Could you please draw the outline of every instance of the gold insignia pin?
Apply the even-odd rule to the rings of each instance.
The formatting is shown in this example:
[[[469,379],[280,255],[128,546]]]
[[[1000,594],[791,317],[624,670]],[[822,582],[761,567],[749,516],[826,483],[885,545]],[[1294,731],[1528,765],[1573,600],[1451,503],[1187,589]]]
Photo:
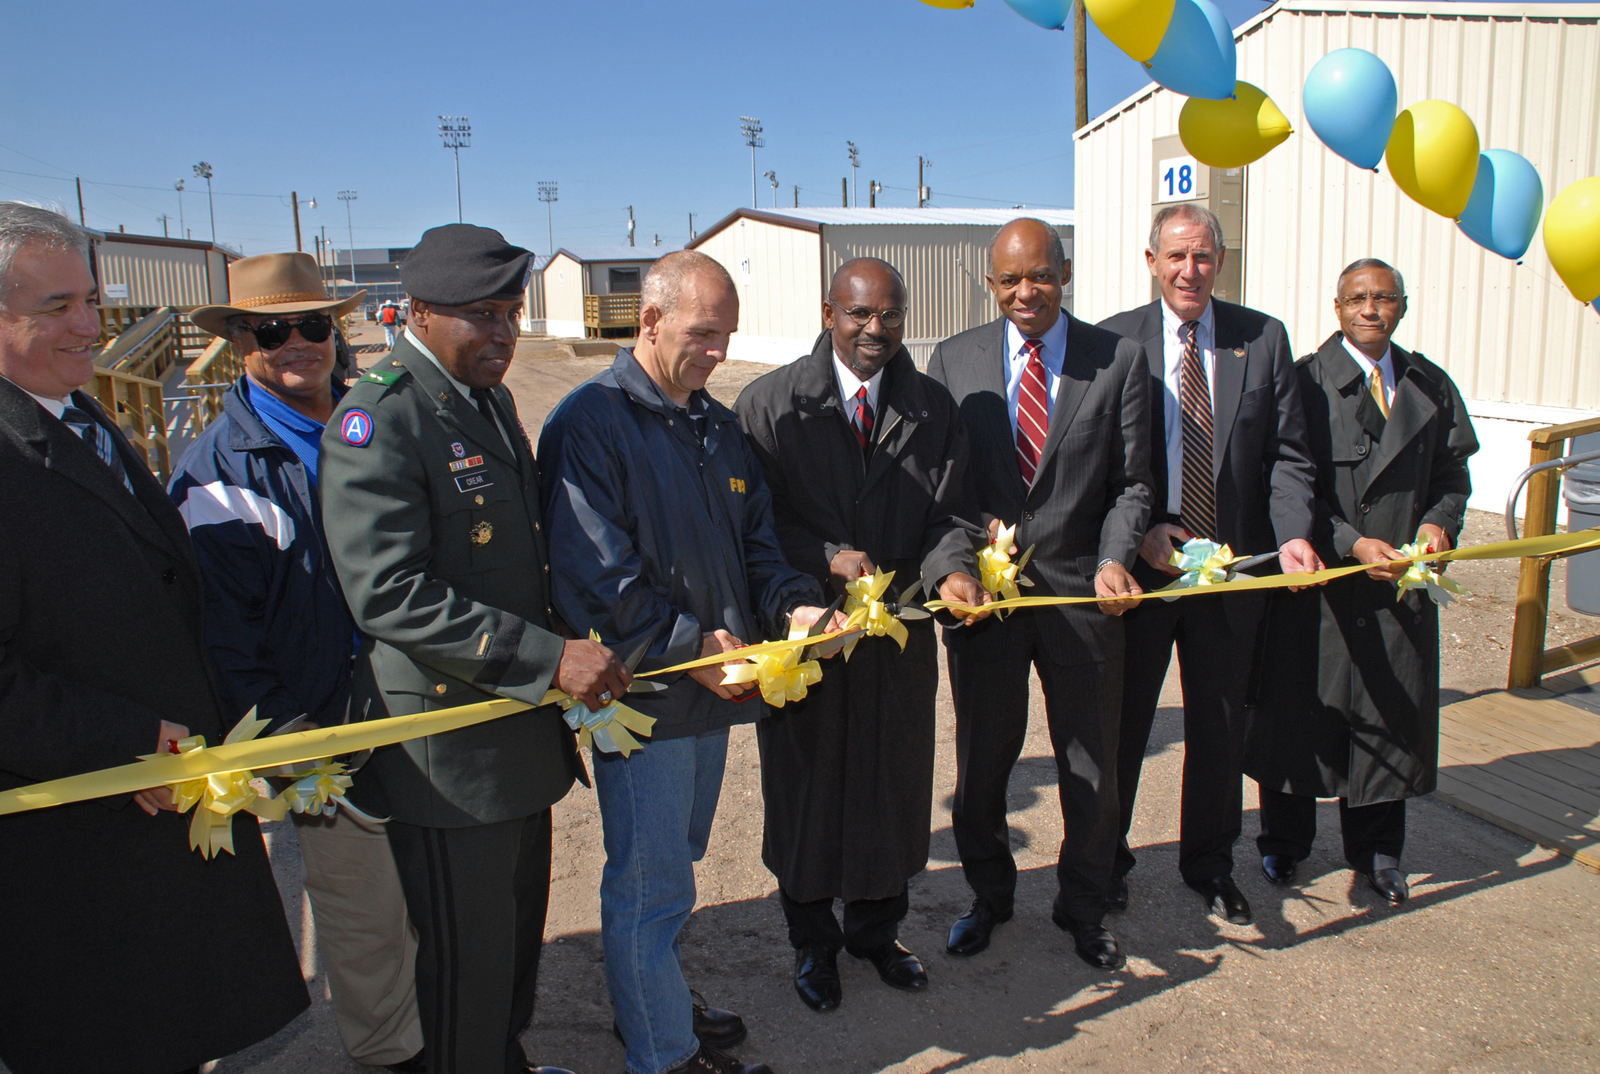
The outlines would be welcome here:
[[[1236,357],[1244,357],[1246,353],[1246,348],[1240,345],[1239,347],[1235,347],[1233,352]]]
[[[469,536],[472,543],[480,546],[488,544],[493,537],[493,527],[488,521],[480,521],[469,530]]]

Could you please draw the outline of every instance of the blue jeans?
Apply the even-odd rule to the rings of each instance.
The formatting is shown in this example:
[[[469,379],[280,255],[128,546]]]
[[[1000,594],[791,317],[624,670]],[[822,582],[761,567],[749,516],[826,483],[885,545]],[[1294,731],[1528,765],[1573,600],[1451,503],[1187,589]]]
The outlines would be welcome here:
[[[626,1043],[625,1067],[630,1074],[661,1074],[689,1060],[700,1047],[693,1030],[692,1001],[682,971],[678,937],[697,900],[693,866],[706,851],[726,760],[728,734],[725,730],[700,736],[651,742],[627,759],[617,754],[594,754],[594,784],[602,814],[606,857],[601,886],[602,939],[607,981],[619,1027]]]

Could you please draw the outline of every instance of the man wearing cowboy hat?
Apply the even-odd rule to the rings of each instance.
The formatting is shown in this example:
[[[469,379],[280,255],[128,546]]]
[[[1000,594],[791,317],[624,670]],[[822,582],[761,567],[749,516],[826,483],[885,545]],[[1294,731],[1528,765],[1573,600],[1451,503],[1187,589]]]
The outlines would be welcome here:
[[[206,644],[221,675],[219,685],[234,722],[250,709],[277,726],[304,715],[303,728],[345,721],[356,635],[322,533],[317,491],[319,442],[342,389],[334,385],[336,319],[360,303],[365,291],[341,302],[326,295],[314,259],[300,252],[248,257],[229,266],[230,304],[200,307],[190,317],[201,327],[232,342],[247,369],[226,395],[223,413],[181,458],[168,488],[189,529],[206,585]],[[386,834],[372,819],[341,808],[331,816],[294,814],[329,992],[345,1047],[354,1060],[399,1071],[425,1071],[414,975],[416,944]]]
[[[549,688],[561,689],[596,712],[628,689],[630,676],[609,650],[595,642],[563,639],[552,611],[538,468],[503,380],[514,351],[530,254],[489,229],[456,223],[427,231],[400,270],[411,305],[410,324],[392,354],[349,389],[322,438],[322,500],[329,547],[362,640],[353,682],[353,713],[369,719],[455,708],[503,697],[539,706]],[[387,828],[412,920],[418,928],[417,990],[430,1069],[438,1074],[530,1071],[520,1037],[532,1014],[548,896],[552,840],[550,809],[585,772],[560,708],[550,705],[379,749],[356,777],[355,798],[391,818]]]

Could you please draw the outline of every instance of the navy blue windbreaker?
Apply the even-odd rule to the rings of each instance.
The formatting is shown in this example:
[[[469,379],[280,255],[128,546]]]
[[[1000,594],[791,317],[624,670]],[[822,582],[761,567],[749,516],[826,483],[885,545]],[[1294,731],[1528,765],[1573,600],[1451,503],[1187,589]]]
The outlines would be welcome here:
[[[232,721],[257,706],[257,715],[278,725],[303,713],[324,726],[345,721],[355,631],[323,537],[318,493],[299,457],[267,428],[249,405],[243,378],[225,395],[224,414],[201,434],[180,460],[167,489],[185,520],[199,561],[206,591],[205,642],[216,666]]]
[[[798,606],[824,604],[817,582],[788,565],[775,532],[770,493],[735,413],[699,390],[690,401],[705,412],[703,445],[683,410],[671,405],[627,349],[623,349],[612,367],[572,391],[548,417],[539,441],[544,520],[547,528],[554,609],[580,637],[593,630],[623,659],[648,637],[653,643],[640,670],[674,665],[700,656],[703,632],[725,629],[748,644],[783,637],[789,612]],[[759,696],[740,703],[720,698],[686,675],[678,675],[666,692],[630,694],[626,704],[657,720],[652,737],[663,739],[706,733],[757,719],[767,711]]]

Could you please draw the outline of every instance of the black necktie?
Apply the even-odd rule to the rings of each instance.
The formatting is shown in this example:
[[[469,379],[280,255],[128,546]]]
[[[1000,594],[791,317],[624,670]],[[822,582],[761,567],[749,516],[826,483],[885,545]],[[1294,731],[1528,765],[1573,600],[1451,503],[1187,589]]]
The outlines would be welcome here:
[[[1216,538],[1215,484],[1213,474],[1213,418],[1210,386],[1206,376],[1197,338],[1198,321],[1188,321],[1181,326],[1179,335],[1184,347],[1180,372],[1181,435],[1182,442],[1181,517],[1184,527],[1197,537]]]
[[[500,428],[491,392],[487,389],[475,388],[471,390],[471,395],[479,411],[497,430]]]
[[[63,412],[62,421],[92,448],[119,481],[134,495],[134,490],[110,432],[93,419],[87,412],[69,403]]]

